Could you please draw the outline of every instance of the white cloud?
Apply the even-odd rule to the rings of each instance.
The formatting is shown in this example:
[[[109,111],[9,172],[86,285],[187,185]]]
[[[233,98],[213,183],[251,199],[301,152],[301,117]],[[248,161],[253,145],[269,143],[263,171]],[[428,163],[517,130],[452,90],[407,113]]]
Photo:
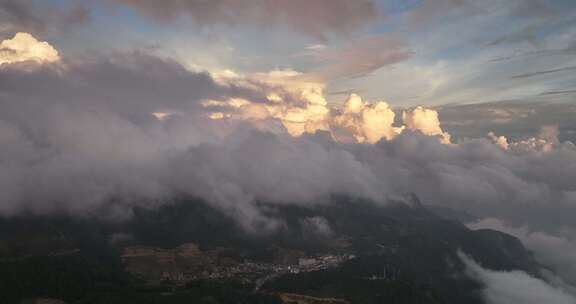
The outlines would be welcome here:
[[[540,304],[544,303],[553,304],[572,304],[576,303],[576,298],[562,290],[552,286],[540,279],[533,277],[522,271],[497,271],[485,269],[470,258],[459,252],[460,259],[465,263],[469,276],[485,284],[483,294],[488,304],[515,304],[519,303],[528,304]]]
[[[546,152],[550,152],[562,145],[568,146],[569,147],[573,145],[572,143],[561,144],[558,138],[559,131],[558,130],[558,126],[542,126],[538,135],[534,137],[509,142],[505,136],[498,136],[491,132],[487,136],[496,144],[505,150],[509,149],[518,152],[527,151]]]
[[[346,135],[350,135],[354,137],[357,142],[374,144],[383,139],[389,140],[397,136],[403,129],[393,127],[395,115],[386,102],[381,101],[373,103],[369,103],[362,100],[360,96],[352,94],[347,100],[340,112],[334,116],[332,125],[334,130],[333,133],[337,140],[348,141]],[[339,132],[341,130],[346,132]]]
[[[551,268],[555,273],[568,282],[576,284],[576,239],[574,239],[574,231],[569,230],[564,232],[562,230],[558,231],[554,234],[550,232],[537,231],[530,229],[527,225],[517,226],[509,224],[501,219],[493,218],[485,218],[476,222],[468,223],[467,226],[472,229],[493,229],[507,233],[519,238],[528,249],[534,252],[536,259],[545,266]]]
[[[450,143],[450,135],[442,130],[440,126],[440,122],[438,118],[438,112],[434,110],[430,109],[426,109],[420,106],[418,106],[412,110],[403,112],[403,120],[405,125],[407,129],[412,130],[420,130],[423,134],[433,136],[439,136],[444,143]]]
[[[324,84],[309,79],[306,75],[290,70],[282,70],[266,73],[244,76],[228,72],[219,75],[220,81],[227,84],[247,87],[263,91],[262,93],[267,96],[267,102],[255,102],[243,99],[240,104],[236,98],[222,101],[214,100],[205,101],[203,105],[208,108],[215,106],[218,110],[211,115],[217,119],[229,118],[256,122],[271,118],[279,120],[291,136],[301,136],[307,133],[312,134],[318,131],[328,131],[336,140],[344,142],[354,142],[374,144],[383,139],[391,140],[403,131],[406,126],[394,126],[395,120],[395,113],[385,101],[365,102],[358,94],[351,94],[341,108],[330,105],[324,95]],[[438,136],[443,143],[450,143],[450,135],[441,129],[438,114],[435,110],[419,107],[404,112],[404,122],[408,129],[419,131],[426,135]],[[222,107],[233,112],[229,114],[225,114],[220,111]]]
[[[57,62],[60,58],[57,50],[47,42],[39,41],[29,33],[19,32],[13,38],[4,40],[0,44],[0,65],[26,61],[32,61],[40,63],[51,62]]]

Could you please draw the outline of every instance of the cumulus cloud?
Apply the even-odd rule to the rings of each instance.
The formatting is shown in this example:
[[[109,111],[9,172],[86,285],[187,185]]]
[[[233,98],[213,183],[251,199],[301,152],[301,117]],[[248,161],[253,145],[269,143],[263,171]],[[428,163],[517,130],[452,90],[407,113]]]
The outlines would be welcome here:
[[[223,1],[175,0],[168,0],[160,2],[152,0],[114,0],[115,2],[133,7],[142,13],[160,20],[170,20],[178,16],[187,15],[200,24],[209,26],[221,24],[230,25],[246,25],[259,26],[263,25],[286,26],[295,31],[323,39],[332,34],[348,33],[363,27],[376,19],[378,13],[375,3],[371,0],[320,0],[316,1],[298,0],[287,1],[279,0],[227,0]]]
[[[217,79],[223,84],[240,86],[261,92],[266,98],[261,100],[240,100],[236,99],[224,100],[212,100],[203,104],[208,108],[214,107],[218,110],[234,110],[228,115],[217,115],[216,119],[229,118],[252,121],[254,123],[269,119],[275,119],[280,121],[290,135],[299,136],[305,133],[313,133],[319,130],[328,130],[329,109],[327,101],[324,96],[325,85],[323,83],[303,78],[302,74],[292,70],[277,70],[266,73],[258,73],[250,75],[241,75],[230,72],[217,75]]]
[[[515,303],[538,304],[542,303],[559,304],[571,304],[576,303],[576,298],[561,289],[552,286],[540,279],[533,277],[522,271],[513,271],[507,272],[485,269],[470,258],[459,252],[459,257],[464,263],[466,267],[468,275],[484,284],[483,294],[488,304],[508,304]]]
[[[19,32],[13,38],[4,40],[0,42],[0,65],[5,64],[27,61],[34,61],[39,63],[50,62],[55,62],[60,59],[58,51],[47,42],[43,42],[39,41],[29,33]]]
[[[450,143],[450,135],[442,130],[440,126],[440,122],[438,118],[438,112],[434,110],[422,108],[420,105],[411,111],[407,111],[403,112],[403,119],[404,123],[408,129],[413,130],[420,130],[423,134],[433,136],[439,136],[444,143]]]
[[[542,126],[557,126],[559,140],[576,142],[576,137],[573,131],[573,118],[576,113],[576,107],[575,103],[554,102],[554,100],[547,99],[539,102],[504,102],[477,104],[443,106],[438,109],[443,128],[459,141],[465,138],[477,138],[482,137],[491,132],[498,136],[505,136],[509,142],[524,140],[534,136]]]
[[[359,95],[352,94],[345,103],[343,108],[339,114],[334,117],[335,136],[337,139],[346,141],[345,134],[351,134],[355,138],[357,142],[364,143],[375,143],[383,139],[392,139],[403,129],[393,127],[395,114],[390,108],[387,103],[382,101],[371,104],[363,101]],[[339,132],[341,129],[348,132]]]
[[[503,149],[509,149],[515,151],[529,151],[550,152],[562,145],[569,147],[573,146],[572,142],[561,143],[558,137],[559,133],[558,126],[542,126],[537,136],[510,142],[508,140],[505,136],[498,136],[491,132],[487,135],[491,140]]]
[[[255,123],[272,118],[279,120],[291,136],[301,136],[306,133],[312,134],[318,131],[328,131],[335,140],[343,142],[356,142],[373,144],[383,139],[389,140],[395,137],[404,130],[405,126],[394,126],[396,114],[385,101],[368,102],[363,100],[359,95],[352,93],[340,108],[330,105],[324,95],[324,84],[319,82],[308,79],[305,75],[288,70],[245,76],[234,74],[223,74],[218,77],[224,83],[239,85],[262,91],[266,96],[266,101],[256,101],[232,99],[226,100],[210,100],[203,103],[206,108],[213,108],[217,110],[210,115],[215,119],[246,120]],[[438,114],[435,110],[418,107],[404,112],[404,122],[410,130],[422,132],[424,134],[438,136],[444,144],[450,142],[450,135],[442,131],[438,118]]]
[[[509,147],[508,139],[504,136],[498,136],[493,133],[495,132],[490,132],[489,131],[488,136],[494,143],[500,147],[505,150],[507,150]]]

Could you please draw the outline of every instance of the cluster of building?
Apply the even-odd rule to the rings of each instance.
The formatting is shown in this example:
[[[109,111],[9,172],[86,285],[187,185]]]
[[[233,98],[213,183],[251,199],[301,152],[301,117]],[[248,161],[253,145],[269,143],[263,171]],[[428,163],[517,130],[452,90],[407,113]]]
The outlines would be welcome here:
[[[246,283],[255,283],[259,286],[268,280],[285,274],[309,272],[322,270],[339,266],[346,261],[354,258],[354,255],[344,254],[338,255],[325,255],[321,256],[300,258],[297,264],[290,265],[248,261],[230,266],[223,266],[215,265],[209,270],[197,271],[199,272],[178,270],[164,271],[162,274],[161,281],[169,281],[177,284],[181,284],[197,280],[236,279]]]
[[[338,266],[344,262],[351,259],[356,257],[352,254],[342,254],[338,255],[327,255],[316,257],[311,257],[299,258],[298,265],[292,266],[291,273],[307,272],[316,271],[331,268]]]

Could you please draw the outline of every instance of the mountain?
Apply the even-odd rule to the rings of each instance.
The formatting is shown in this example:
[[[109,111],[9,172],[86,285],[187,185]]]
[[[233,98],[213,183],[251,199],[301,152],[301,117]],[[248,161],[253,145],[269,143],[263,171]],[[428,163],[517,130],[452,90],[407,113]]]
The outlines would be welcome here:
[[[519,240],[509,235],[491,230],[472,231],[456,220],[440,216],[424,207],[415,196],[392,200],[383,204],[346,197],[334,197],[329,202],[312,207],[282,206],[260,203],[266,215],[283,223],[278,230],[247,234],[231,217],[200,200],[189,198],[179,198],[156,209],[134,208],[132,217],[122,221],[64,216],[23,216],[0,219],[0,292],[9,304],[37,298],[58,299],[70,303],[387,303],[482,303],[480,292],[483,286],[467,276],[457,252],[463,252],[485,267],[494,270],[521,270],[538,278],[540,267]]]

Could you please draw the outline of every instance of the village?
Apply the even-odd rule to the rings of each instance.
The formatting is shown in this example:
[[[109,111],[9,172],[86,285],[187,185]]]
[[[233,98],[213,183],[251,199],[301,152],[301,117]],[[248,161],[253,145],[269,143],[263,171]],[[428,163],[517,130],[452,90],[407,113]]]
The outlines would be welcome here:
[[[247,261],[230,267],[215,265],[214,269],[197,272],[188,272],[180,270],[163,272],[160,280],[164,282],[168,281],[180,285],[191,281],[204,280],[237,279],[244,283],[254,283],[261,285],[270,279],[286,274],[294,274],[317,271],[336,267],[349,260],[356,257],[351,254],[336,254],[332,255],[324,255],[313,257],[300,258],[297,264],[290,265]]]
[[[297,254],[291,253],[284,254],[291,257],[267,262],[247,259],[239,260],[223,256],[220,251],[202,251],[194,244],[190,243],[171,249],[166,249],[140,246],[126,247],[123,252],[122,259],[127,271],[146,281],[149,285],[170,284],[181,286],[193,281],[233,279],[248,284],[254,283],[257,287],[269,280],[287,274],[296,274],[323,270],[337,267],[347,261],[356,257],[352,254],[328,254],[308,256],[301,252]]]

